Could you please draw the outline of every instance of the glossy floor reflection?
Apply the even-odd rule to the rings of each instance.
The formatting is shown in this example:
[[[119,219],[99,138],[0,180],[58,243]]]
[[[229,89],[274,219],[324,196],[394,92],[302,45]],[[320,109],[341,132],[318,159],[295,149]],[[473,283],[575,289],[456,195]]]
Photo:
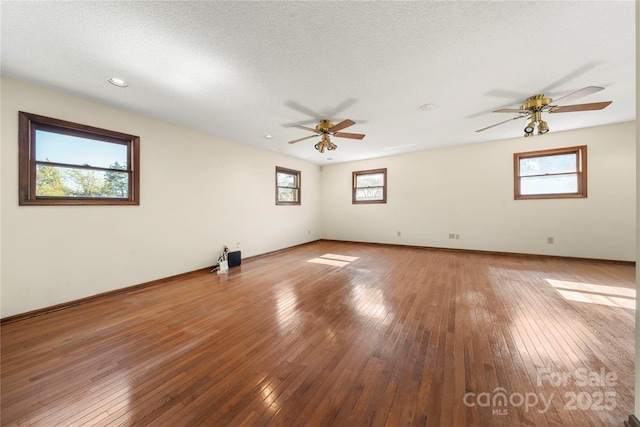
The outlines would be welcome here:
[[[302,426],[306,425],[541,426],[618,425],[632,413],[634,382],[634,328],[635,268],[622,264],[322,241],[247,260],[224,275],[198,273],[173,281],[2,326],[1,349],[2,425],[83,426]],[[581,381],[601,374],[602,381]]]

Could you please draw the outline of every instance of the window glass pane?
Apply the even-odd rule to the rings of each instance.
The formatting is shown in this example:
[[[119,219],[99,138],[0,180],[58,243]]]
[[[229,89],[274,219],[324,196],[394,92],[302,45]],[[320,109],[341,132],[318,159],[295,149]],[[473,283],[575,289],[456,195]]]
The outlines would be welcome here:
[[[525,177],[521,178],[521,187],[520,195],[526,195],[551,194],[555,194],[578,193],[578,179],[577,174],[569,174],[567,175],[558,175],[531,177]]]
[[[360,188],[356,189],[355,197],[357,201],[383,200],[383,187],[371,187],[369,188]]]
[[[104,168],[127,169],[127,146],[123,144],[112,143],[40,130],[36,130],[36,147],[35,152],[37,161],[61,163],[72,165],[80,165]]]
[[[278,190],[278,201],[281,202],[297,202],[298,200],[298,191],[297,189],[289,188],[283,188],[279,187]]]
[[[356,188],[365,187],[382,187],[384,184],[384,173],[373,173],[371,174],[360,174],[356,175]]]
[[[525,176],[551,174],[576,172],[576,153],[569,153],[569,154],[524,158],[520,158],[520,176]]]
[[[284,187],[295,188],[296,186],[296,177],[295,175],[279,172],[277,174],[277,186],[280,187]]]
[[[128,172],[90,170],[86,169],[61,167],[38,164],[36,168],[36,196],[81,197],[91,197],[128,198],[129,176]]]

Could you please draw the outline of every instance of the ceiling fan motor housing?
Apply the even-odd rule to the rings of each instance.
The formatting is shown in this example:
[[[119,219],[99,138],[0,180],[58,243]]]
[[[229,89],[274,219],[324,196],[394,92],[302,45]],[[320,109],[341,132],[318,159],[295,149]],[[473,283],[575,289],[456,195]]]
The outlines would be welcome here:
[[[546,98],[544,94],[539,94],[528,98],[528,103],[526,103],[521,106],[521,110],[538,111],[550,104],[553,100],[550,98]]]
[[[318,125],[316,125],[316,131],[320,133],[328,133],[330,128],[334,126],[333,125],[330,120],[325,119],[320,121]]]

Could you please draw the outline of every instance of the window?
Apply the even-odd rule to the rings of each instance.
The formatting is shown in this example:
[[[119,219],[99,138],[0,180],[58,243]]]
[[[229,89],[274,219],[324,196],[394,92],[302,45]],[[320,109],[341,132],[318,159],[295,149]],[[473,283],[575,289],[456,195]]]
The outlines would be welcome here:
[[[582,146],[521,153],[514,153],[514,165],[515,199],[570,198],[582,198],[587,197],[587,146]]]
[[[139,137],[27,113],[19,112],[19,205],[139,205]]]
[[[301,205],[301,200],[300,179],[301,175],[300,171],[288,169],[276,166],[276,205]]]
[[[353,172],[352,177],[352,204],[386,203],[387,196],[386,195],[387,191],[386,190],[387,185],[386,178],[387,168],[381,169],[358,171]]]

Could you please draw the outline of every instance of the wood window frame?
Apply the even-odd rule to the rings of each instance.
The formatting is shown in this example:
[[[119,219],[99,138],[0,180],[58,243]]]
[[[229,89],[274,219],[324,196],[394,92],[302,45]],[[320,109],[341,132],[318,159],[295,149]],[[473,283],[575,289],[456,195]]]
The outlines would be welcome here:
[[[514,200],[541,199],[580,198],[587,198],[587,145],[552,149],[532,151],[528,152],[514,153]],[[521,187],[520,160],[527,158],[565,155],[567,154],[576,154],[576,171],[569,174],[576,174],[577,178],[577,191],[574,193],[557,193],[529,194],[525,195],[521,194]],[[556,175],[565,175],[570,173],[560,173]],[[539,176],[548,176],[553,174],[544,174]]]
[[[140,205],[140,138],[137,136],[29,113],[19,111],[19,205],[23,206],[34,205]],[[36,130],[41,130],[99,141],[127,145],[127,168],[121,171],[128,173],[128,189],[127,198],[99,197],[41,196],[36,195],[36,173],[37,165],[44,162],[36,161]],[[52,166],[108,171],[112,169],[77,165],[71,165],[49,162]]]
[[[379,168],[375,169],[356,171],[352,172],[352,204],[376,204],[387,203],[387,168]],[[378,174],[383,173],[383,183],[382,187],[383,194],[382,199],[376,200],[357,200],[356,196],[358,187],[357,186],[357,177],[363,175]]]
[[[275,177],[275,199],[276,205],[289,206],[294,206],[301,205],[301,172],[297,170],[276,166]],[[297,192],[297,200],[293,201],[286,201],[280,200],[279,195],[279,188],[294,188]],[[281,173],[295,176],[295,187],[278,187],[278,174]]]

